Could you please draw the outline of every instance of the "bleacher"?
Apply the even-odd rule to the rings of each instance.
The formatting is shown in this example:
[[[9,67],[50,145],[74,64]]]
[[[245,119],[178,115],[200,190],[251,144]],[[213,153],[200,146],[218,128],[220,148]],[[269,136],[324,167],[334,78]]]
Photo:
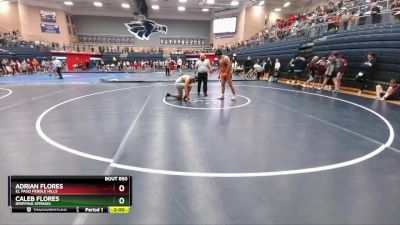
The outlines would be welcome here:
[[[231,55],[234,53],[237,55],[238,61],[242,65],[249,55],[254,59],[259,59],[262,61],[269,57],[272,59],[278,58],[280,60],[282,68],[285,68],[290,59],[294,57],[298,54],[300,47],[311,40],[307,37],[301,37],[287,40],[282,40],[273,42],[269,42],[262,45],[251,47],[241,49],[236,52],[230,52],[229,54]]]
[[[14,56],[12,53],[7,50],[5,50],[1,48],[0,49],[0,61],[4,59],[9,59],[9,58]]]
[[[235,51],[227,52],[228,56],[236,53],[239,63],[243,64],[247,57],[251,56],[253,60],[257,59],[264,60],[268,57],[272,59],[279,58],[281,63],[281,69],[284,73],[287,69],[287,65],[291,58],[298,54],[310,59],[313,55],[322,56],[328,56],[332,51],[337,50],[345,57],[348,62],[348,67],[345,75],[343,79],[343,84],[352,87],[358,86],[354,80],[355,75],[359,72],[361,63],[365,62],[368,52],[375,52],[377,59],[377,67],[375,76],[370,81],[369,87],[372,89],[378,84],[387,85],[390,79],[395,79],[400,80],[400,24],[367,24],[369,25],[359,26],[349,30],[344,30],[333,34],[329,33],[323,36],[313,40],[311,38],[301,37],[293,39],[277,41],[240,49]],[[304,76],[304,79],[308,78],[308,76]]]
[[[373,87],[377,84],[382,84],[387,85],[388,81],[393,78],[400,79],[400,24],[380,24],[378,25],[369,25],[357,27],[352,30],[344,31],[315,40],[314,43],[313,54],[320,56],[329,55],[334,50],[338,50],[348,60],[348,68],[343,81],[344,85],[351,86],[355,86],[354,77],[360,70],[360,63],[365,62],[368,52],[375,52],[377,59],[377,71],[375,77],[370,80],[370,87]]]
[[[7,51],[10,53],[15,56],[15,58],[22,60],[25,59],[34,59],[32,58],[40,59],[44,59],[49,60],[52,56],[48,53],[47,49],[43,49],[39,46],[29,45],[26,45],[22,46],[5,46],[0,48]]]

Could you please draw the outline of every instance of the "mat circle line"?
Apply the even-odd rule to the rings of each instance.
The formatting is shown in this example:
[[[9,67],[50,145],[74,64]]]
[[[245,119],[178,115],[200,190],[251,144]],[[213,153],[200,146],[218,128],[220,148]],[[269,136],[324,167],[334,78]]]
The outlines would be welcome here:
[[[235,106],[221,107],[216,107],[200,108],[187,106],[183,106],[175,105],[165,100],[167,99],[163,98],[163,103],[168,104],[166,105],[172,106],[178,108],[188,109],[195,110],[214,110],[231,109],[240,108],[246,106],[251,103],[251,100],[249,98],[242,95],[237,95],[237,97],[240,97],[246,99],[246,102],[240,105]],[[231,101],[230,99],[226,99],[222,101]],[[216,100],[221,101],[223,100],[220,100],[216,99]]]
[[[0,99],[3,99],[7,97],[13,93],[13,91],[9,89],[5,88],[0,88],[0,90],[4,90],[9,92],[8,93],[0,97]]]
[[[187,177],[204,177],[227,178],[261,177],[290,175],[312,173],[336,169],[356,164],[369,159],[377,155],[383,151],[393,143],[395,135],[394,130],[392,126],[387,119],[378,113],[362,105],[349,101],[330,96],[314,93],[288,89],[264,86],[246,85],[235,85],[239,87],[247,87],[260,88],[300,93],[327,98],[350,104],[365,110],[375,115],[385,123],[389,131],[389,136],[387,141],[376,149],[365,155],[354,159],[339,163],[329,165],[300,169],[276,171],[260,172],[227,173],[199,172],[191,172],[167,170],[155,169],[139,167],[116,163],[112,159],[86,153],[62,145],[48,137],[42,130],[41,123],[44,117],[51,111],[69,102],[88,97],[107,93],[139,88],[161,86],[159,85],[151,85],[147,86],[135,87],[116,89],[89,94],[67,100],[53,106],[43,112],[38,118],[36,122],[36,131],[41,138],[48,143],[59,149],[79,156],[103,162],[110,163],[111,167],[146,173],[162,175],[184,176]]]

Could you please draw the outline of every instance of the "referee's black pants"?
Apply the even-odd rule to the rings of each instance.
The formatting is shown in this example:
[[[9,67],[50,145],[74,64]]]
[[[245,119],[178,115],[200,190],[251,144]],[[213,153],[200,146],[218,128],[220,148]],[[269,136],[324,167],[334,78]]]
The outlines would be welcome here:
[[[59,77],[59,79],[63,79],[63,77],[61,71],[62,68],[61,67],[57,67],[56,70],[57,73]]]
[[[200,73],[199,71],[198,76],[198,93],[200,93],[202,82],[204,82],[203,87],[203,91],[204,95],[207,95],[207,86],[208,78],[208,74],[207,72],[203,73]]]

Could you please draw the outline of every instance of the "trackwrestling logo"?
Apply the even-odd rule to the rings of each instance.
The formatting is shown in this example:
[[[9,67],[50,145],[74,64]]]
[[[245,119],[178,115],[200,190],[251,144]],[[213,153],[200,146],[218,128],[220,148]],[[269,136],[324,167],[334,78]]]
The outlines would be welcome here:
[[[166,34],[168,30],[167,26],[159,24],[158,24],[154,21],[145,19],[143,20],[137,21],[133,21],[129,23],[125,23],[126,28],[127,27],[129,32],[135,35],[137,39],[144,40],[149,40],[149,37],[154,33],[160,32],[164,34]]]

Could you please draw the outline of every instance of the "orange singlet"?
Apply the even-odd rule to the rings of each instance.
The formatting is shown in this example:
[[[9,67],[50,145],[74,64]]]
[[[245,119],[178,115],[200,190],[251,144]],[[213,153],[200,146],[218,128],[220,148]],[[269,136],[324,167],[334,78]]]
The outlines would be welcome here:
[[[220,61],[220,80],[222,81],[226,81],[231,79],[232,77],[232,72],[230,68],[230,60],[227,56],[223,56],[221,60]]]

